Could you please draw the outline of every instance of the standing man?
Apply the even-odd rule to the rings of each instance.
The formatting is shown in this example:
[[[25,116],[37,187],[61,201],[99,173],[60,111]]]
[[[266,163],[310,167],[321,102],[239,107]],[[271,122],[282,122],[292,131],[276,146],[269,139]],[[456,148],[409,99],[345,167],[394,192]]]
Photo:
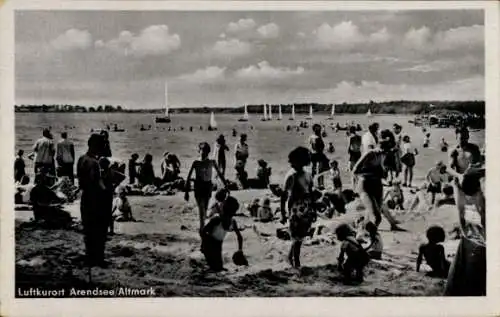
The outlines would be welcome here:
[[[401,161],[402,151],[402,126],[396,123],[393,126],[393,130],[395,138],[396,145],[395,148],[395,157],[396,169],[396,173],[395,177],[398,178],[400,173],[402,172],[402,165]]]
[[[58,176],[68,176],[73,184],[74,182],[74,173],[73,168],[75,160],[75,152],[73,143],[67,139],[67,132],[61,132],[61,140],[57,143],[56,152],[56,158],[60,171]]]
[[[309,144],[311,153],[312,173],[313,178],[317,174],[322,173],[325,169],[325,153],[324,155],[325,144],[323,140],[321,132],[322,132],[322,128],[320,124],[315,124],[312,126],[313,134],[309,138]],[[322,181],[321,179],[317,181],[319,181],[321,186]]]
[[[54,159],[55,153],[55,149],[54,144],[52,139],[52,135],[49,129],[43,129],[42,134],[42,138],[38,139],[33,147],[33,151],[35,155],[34,173],[37,174],[43,169],[48,173],[55,176],[55,163]]]
[[[248,178],[248,174],[245,170],[246,165],[249,155],[249,147],[247,143],[246,144],[247,139],[247,135],[243,133],[240,136],[240,142],[236,144],[235,149],[235,158],[236,162],[235,167],[237,178],[244,189],[246,187]]]
[[[378,136],[379,124],[377,123],[373,123],[368,127],[368,131],[362,136],[362,154],[364,154],[376,148],[378,144]]]
[[[102,200],[106,193],[106,188],[102,179],[98,160],[99,154],[103,152],[104,143],[104,139],[102,135],[92,134],[88,141],[88,152],[80,157],[77,164],[77,175],[80,188],[82,192],[80,209],[83,228],[84,240],[86,250],[87,262],[88,266],[96,266],[105,267],[109,264],[104,261],[104,252],[109,220],[102,205]]]

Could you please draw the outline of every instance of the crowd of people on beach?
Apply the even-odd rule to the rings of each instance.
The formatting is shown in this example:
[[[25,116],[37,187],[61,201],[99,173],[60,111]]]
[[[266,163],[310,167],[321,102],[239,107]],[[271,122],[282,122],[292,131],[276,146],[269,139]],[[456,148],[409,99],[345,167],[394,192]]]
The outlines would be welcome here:
[[[413,171],[419,152],[399,124],[381,131],[378,123],[372,122],[365,133],[360,136],[360,125],[335,126],[336,131],[345,130],[348,136],[347,160],[352,179],[342,180],[338,161],[329,159],[327,155],[336,152],[333,143],[325,144],[326,128],[319,124],[312,124],[312,134],[307,140],[307,146],[298,146],[288,154],[290,168],[281,184],[271,184],[271,169],[266,161],[259,159],[255,178],[249,178],[246,167],[251,155],[246,134],[242,133],[234,147],[234,168],[237,178],[233,181],[226,179],[228,145],[223,134],[218,136],[212,148],[206,141],[199,144],[199,158],[193,161],[184,180],[180,175],[181,160],[174,154],[165,151],[161,165],[161,176],[155,176],[152,155],[146,154],[141,162],[137,153],[132,154],[128,162],[128,185],[123,184],[126,177],[126,164],[111,161],[111,150],[108,131],[93,131],[88,140],[88,151],[76,161],[74,147],[66,132],[61,133],[61,140],[55,144],[50,129],[43,130],[41,139],[37,140],[29,157],[34,160],[35,185],[27,190],[30,181],[27,175],[23,151],[19,149],[14,165],[14,177],[17,185],[16,202],[27,202],[22,193],[29,193],[28,201],[33,205],[34,221],[48,221],[55,207],[66,201],[74,201],[79,191],[81,218],[88,265],[106,267],[110,264],[103,258],[107,236],[114,233],[114,221],[134,221],[131,204],[127,197],[138,190],[142,193],[179,190],[184,192],[184,198],[188,202],[192,191],[198,209],[201,250],[211,271],[223,271],[222,248],[227,233],[234,232],[238,241],[238,251],[232,256],[236,265],[248,265],[243,250],[243,240],[235,215],[242,207],[231,191],[251,188],[268,189],[279,199],[279,207],[272,211],[270,198],[257,199],[247,206],[250,216],[261,222],[279,222],[288,229],[277,230],[277,237],[290,241],[288,260],[291,266],[300,272],[301,254],[305,239],[322,234],[313,226],[319,218],[328,219],[345,214],[349,203],[359,198],[366,212],[353,223],[342,223],[334,230],[337,240],[341,242],[338,266],[346,283],[359,283],[363,281],[363,268],[372,260],[381,260],[383,253],[383,240],[378,230],[384,216],[389,223],[391,232],[405,232],[395,215],[405,210],[406,197],[402,188],[407,188],[414,197],[406,212],[427,211],[434,210],[445,201],[452,201],[456,206],[459,217],[460,247],[453,266],[446,259],[442,243],[446,238],[442,227],[433,224],[427,231],[428,243],[420,246],[416,267],[419,272],[423,259],[432,269],[431,276],[449,277],[447,294],[467,293],[465,285],[474,283],[473,292],[480,293],[484,282],[481,259],[474,262],[479,269],[471,278],[464,278],[464,272],[471,272],[466,261],[472,251],[484,255],[485,219],[485,198],[481,183],[485,176],[484,155],[478,146],[469,142],[469,132],[466,125],[456,129],[457,145],[451,148],[443,138],[440,143],[441,151],[450,153],[448,163],[439,161],[428,170],[425,184],[413,187]],[[472,201],[481,217],[480,235],[484,242],[470,242],[470,228],[465,219],[465,198]],[[430,132],[423,130],[425,134],[424,148],[430,144]],[[75,163],[78,187],[74,185]],[[215,190],[215,203],[209,203]]]

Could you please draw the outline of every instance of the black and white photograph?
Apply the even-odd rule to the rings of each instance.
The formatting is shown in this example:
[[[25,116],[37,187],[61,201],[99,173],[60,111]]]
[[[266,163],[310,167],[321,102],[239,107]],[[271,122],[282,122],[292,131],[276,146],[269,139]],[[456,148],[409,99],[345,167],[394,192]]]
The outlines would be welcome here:
[[[486,119],[487,105],[485,8],[388,8],[359,10],[335,9],[330,10],[269,8],[245,6],[239,9],[84,10],[14,9],[13,104],[1,104],[12,112],[14,154],[3,160],[3,185],[12,186],[13,205],[2,210],[13,214],[14,280],[10,291],[16,299],[38,298],[235,297],[487,297],[486,210],[486,151],[486,123],[495,125],[495,117]]]

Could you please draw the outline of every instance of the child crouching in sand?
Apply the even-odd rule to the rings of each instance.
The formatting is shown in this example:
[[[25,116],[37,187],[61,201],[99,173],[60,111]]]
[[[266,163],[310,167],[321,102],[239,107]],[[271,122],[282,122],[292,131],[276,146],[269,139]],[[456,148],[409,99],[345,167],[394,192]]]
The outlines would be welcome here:
[[[215,214],[201,230],[202,243],[201,250],[204,255],[208,265],[212,271],[218,272],[224,270],[223,264],[222,251],[223,242],[227,233],[232,231],[236,235],[238,242],[238,251],[236,254],[242,254],[243,240],[239,229],[237,223],[233,218],[239,208],[239,203],[234,197],[229,196],[221,203],[221,213]]]
[[[353,282],[361,283],[363,280],[363,270],[369,261],[369,255],[361,245],[355,238],[355,234],[352,228],[346,224],[341,224],[336,228],[335,232],[338,240],[342,242],[340,253],[338,259],[338,266],[343,275],[344,281],[347,285]],[[345,255],[347,255],[347,259],[344,259]],[[352,276],[354,272],[354,277]]]
[[[112,216],[109,231],[112,236],[114,233],[114,223],[115,221],[119,222],[136,221],[133,216],[131,207],[127,197],[125,187],[121,186],[117,188],[118,195],[113,201],[112,212]]]
[[[421,264],[423,259],[425,259],[427,264],[431,267],[432,271],[428,273],[429,276],[445,278],[447,277],[450,266],[450,262],[446,260],[445,252],[444,248],[441,243],[445,241],[445,232],[443,228],[439,226],[432,226],[427,230],[426,235],[428,240],[428,244],[422,244],[419,249],[419,252],[416,265],[416,271],[419,272]]]

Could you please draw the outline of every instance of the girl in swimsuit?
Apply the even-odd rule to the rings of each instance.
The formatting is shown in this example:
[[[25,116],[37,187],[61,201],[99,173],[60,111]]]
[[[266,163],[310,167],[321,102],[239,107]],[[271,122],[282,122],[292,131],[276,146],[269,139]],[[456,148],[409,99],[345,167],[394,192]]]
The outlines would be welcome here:
[[[199,212],[200,234],[203,227],[209,203],[212,193],[212,171],[214,169],[225,186],[226,182],[224,177],[218,168],[215,161],[208,158],[211,149],[208,143],[203,142],[199,144],[199,152],[201,156],[200,160],[195,160],[190,169],[186,181],[185,196],[185,200],[188,201],[189,197],[190,183],[193,171],[196,175],[194,182],[194,194]]]

